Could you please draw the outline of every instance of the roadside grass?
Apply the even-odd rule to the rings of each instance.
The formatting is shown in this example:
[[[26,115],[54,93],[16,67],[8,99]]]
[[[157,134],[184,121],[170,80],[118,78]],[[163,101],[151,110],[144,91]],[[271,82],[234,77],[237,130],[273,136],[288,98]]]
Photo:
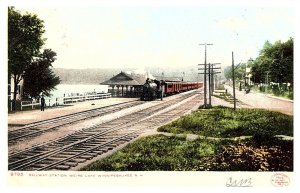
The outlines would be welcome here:
[[[294,95],[293,88],[288,88],[286,84],[284,86],[284,84],[279,87],[279,85],[262,86],[260,87],[256,85],[257,86],[252,86],[251,90],[252,89],[255,90],[257,92],[268,94],[275,96],[284,98],[288,99],[293,100]]]
[[[294,117],[277,112],[270,111],[262,109],[238,109],[234,110],[226,107],[214,107],[210,109],[201,109],[189,115],[184,116],[170,123],[160,127],[158,131],[178,134],[179,133],[189,133],[212,137],[229,137],[248,136],[252,136],[258,140],[271,138],[275,135],[282,135],[293,136],[293,118]]]
[[[187,140],[183,137],[169,136],[165,136],[160,134],[141,138],[133,143],[118,151],[114,154],[102,160],[99,160],[81,169],[81,171],[293,171],[293,141],[279,141],[275,140],[267,144],[257,144],[251,140],[235,141],[198,139],[191,141]]]
[[[231,103],[229,104],[233,104],[234,100],[233,102],[233,96],[231,94],[227,93],[220,93],[216,94],[213,94],[214,97],[219,98],[225,100],[225,101]],[[236,102],[240,102],[240,101],[236,99]]]

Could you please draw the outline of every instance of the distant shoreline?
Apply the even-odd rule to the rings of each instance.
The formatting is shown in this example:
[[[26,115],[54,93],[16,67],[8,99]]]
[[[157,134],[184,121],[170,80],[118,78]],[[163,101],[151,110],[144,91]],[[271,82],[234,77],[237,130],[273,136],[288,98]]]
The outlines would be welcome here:
[[[99,84],[103,82],[108,80],[121,72],[133,72],[136,70],[132,68],[117,68],[119,69],[114,68],[110,69],[102,68],[75,69],[53,68],[53,72],[58,76],[59,76],[61,80],[61,84],[66,84],[73,85],[82,84],[86,85],[91,84]],[[156,69],[158,68],[150,67],[144,70],[144,73],[148,73],[154,76],[161,76],[163,71],[165,77],[181,77],[188,81],[202,81],[202,76],[198,75],[197,65],[193,66],[186,66],[179,69],[175,69],[169,68],[168,69],[162,68]],[[183,74],[184,71],[184,76]]]

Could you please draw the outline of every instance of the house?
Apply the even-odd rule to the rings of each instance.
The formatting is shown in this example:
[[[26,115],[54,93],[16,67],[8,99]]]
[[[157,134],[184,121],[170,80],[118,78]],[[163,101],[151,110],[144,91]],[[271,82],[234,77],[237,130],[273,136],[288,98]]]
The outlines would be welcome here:
[[[9,76],[8,81],[8,100],[13,100],[14,94],[14,82],[13,78],[10,78]],[[23,79],[18,83],[17,90],[16,100],[20,100],[22,99],[23,91]]]

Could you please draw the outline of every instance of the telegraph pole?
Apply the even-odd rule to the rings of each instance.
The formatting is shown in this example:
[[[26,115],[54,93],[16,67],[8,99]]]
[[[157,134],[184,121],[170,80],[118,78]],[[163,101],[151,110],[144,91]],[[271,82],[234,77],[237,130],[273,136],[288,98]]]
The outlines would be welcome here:
[[[209,93],[208,91],[209,97],[208,106],[211,106],[211,97],[213,94],[213,90],[214,80],[213,78],[214,74],[218,74],[222,72],[218,71],[214,71],[214,70],[221,69],[221,67],[216,67],[213,65],[218,65],[222,63],[209,63],[208,66],[208,72],[198,73],[198,74],[202,74],[207,75],[207,73],[208,73],[209,85],[208,83],[209,89]],[[205,68],[198,68],[198,70],[205,70]],[[202,65],[204,64],[200,64],[198,65]]]
[[[211,96],[213,95],[214,89],[214,74],[217,74],[222,72],[217,72],[213,70],[220,69],[222,68],[220,67],[214,67],[214,65],[218,65],[222,63],[213,63],[208,65],[210,65],[209,69],[210,68],[209,74],[210,76],[209,92],[209,104],[211,107]]]
[[[234,110],[236,110],[236,104],[235,89],[235,74],[234,70],[235,72],[234,59],[234,55],[232,51],[232,72],[233,86],[233,92],[234,106]]]
[[[207,106],[207,86],[206,82],[207,68],[207,45],[214,45],[212,44],[205,43],[203,44],[198,44],[200,45],[204,45],[205,47],[205,54],[204,69],[204,108],[208,107]]]
[[[212,93],[213,93],[215,89],[214,90],[215,84],[215,78],[213,69],[212,68],[212,72],[211,76],[213,76],[211,78],[212,82],[211,80],[212,89]]]
[[[209,62],[208,67],[208,83],[209,87],[208,92],[209,90],[208,99],[209,99],[208,106],[211,107],[211,65]]]

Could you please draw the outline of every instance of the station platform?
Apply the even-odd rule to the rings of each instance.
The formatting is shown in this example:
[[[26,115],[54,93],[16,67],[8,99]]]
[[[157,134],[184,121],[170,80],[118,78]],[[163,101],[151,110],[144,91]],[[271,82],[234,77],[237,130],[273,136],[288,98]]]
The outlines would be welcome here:
[[[60,106],[47,108],[47,106],[43,112],[39,109],[24,111],[19,111],[14,113],[8,114],[8,126],[22,126],[35,122],[62,116],[65,115],[74,113],[93,109],[107,106],[126,102],[138,100],[138,98],[109,98],[105,99],[93,100],[82,102],[74,103],[67,106]]]

